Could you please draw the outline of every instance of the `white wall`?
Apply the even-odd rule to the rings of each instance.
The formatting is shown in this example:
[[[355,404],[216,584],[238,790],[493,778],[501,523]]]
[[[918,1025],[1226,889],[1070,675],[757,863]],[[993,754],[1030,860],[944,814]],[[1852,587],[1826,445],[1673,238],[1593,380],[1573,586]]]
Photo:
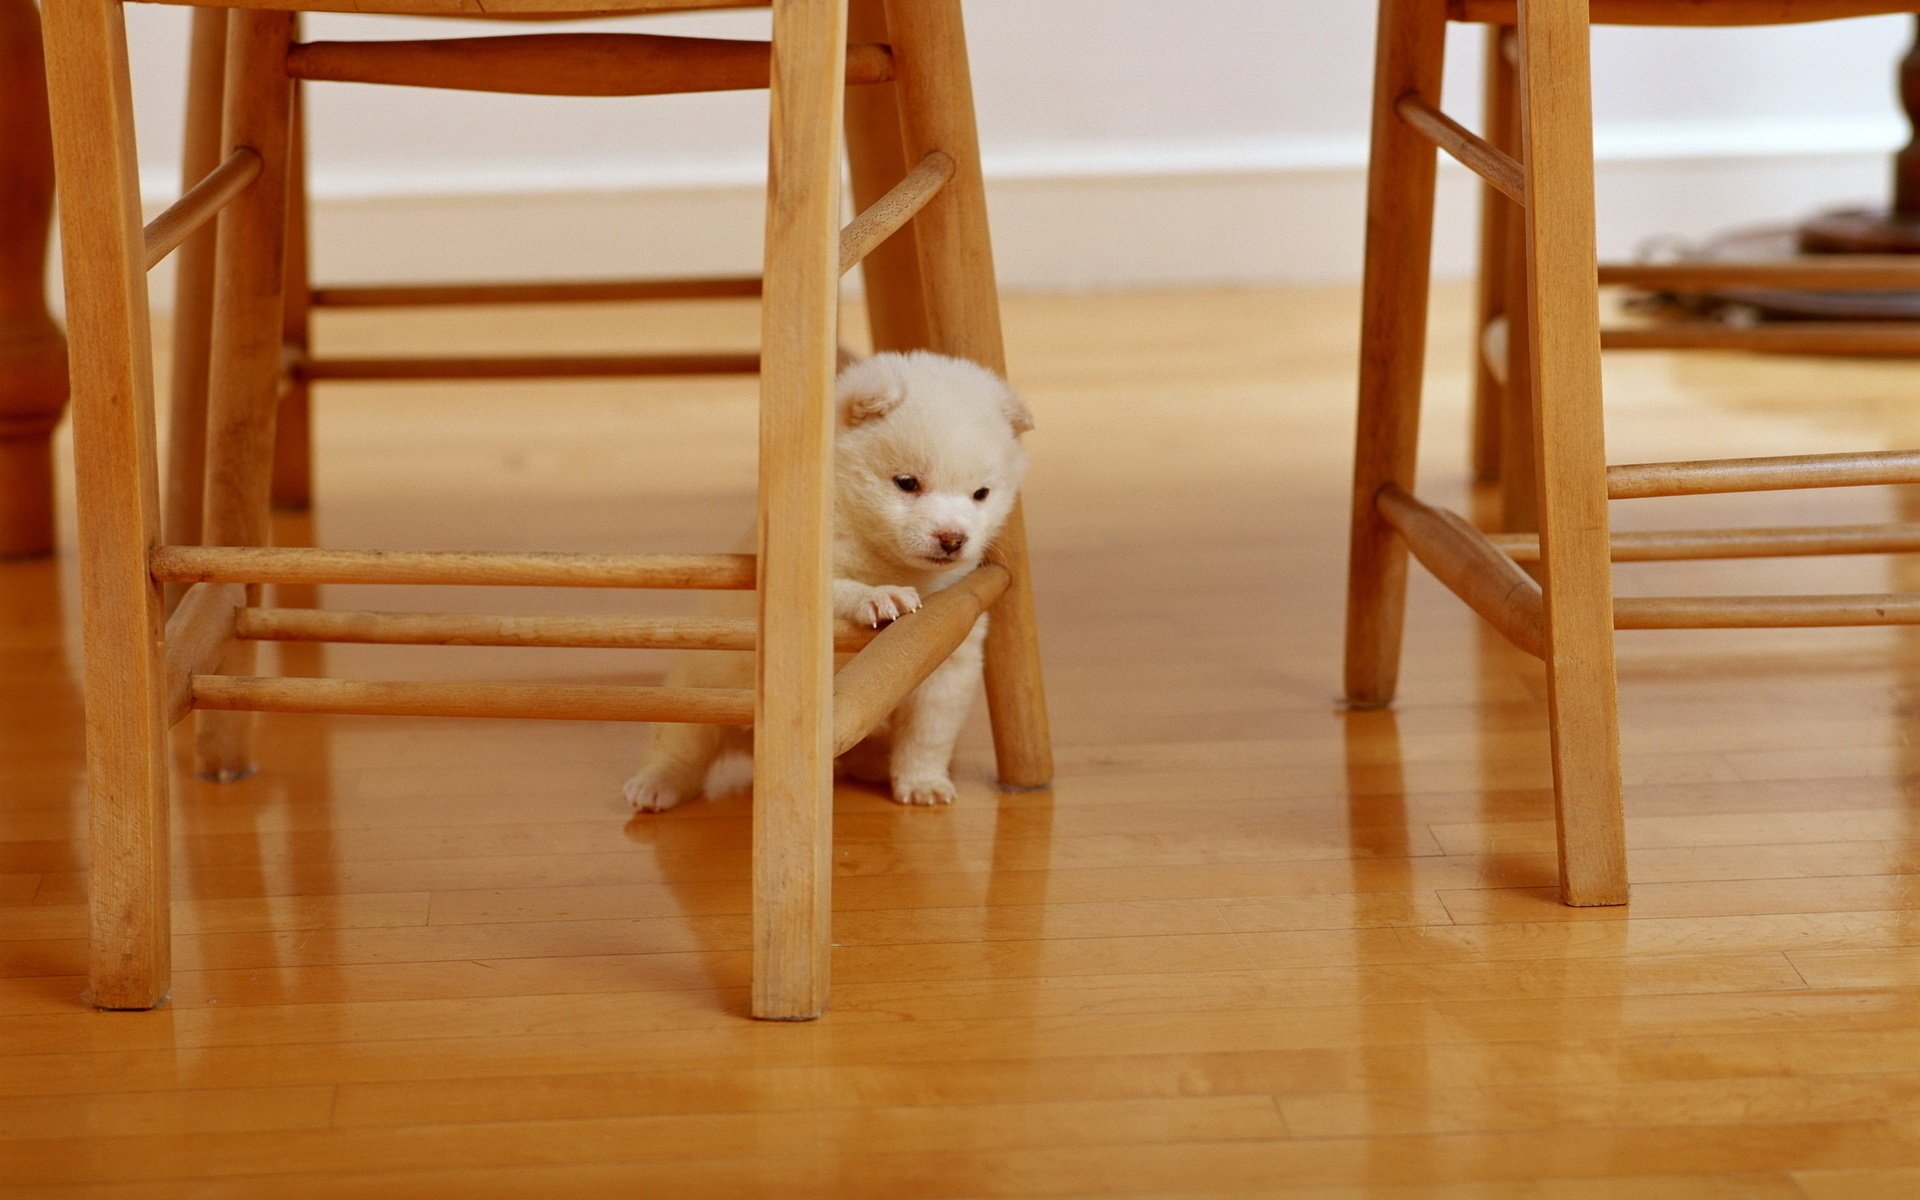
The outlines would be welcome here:
[[[968,9],[1002,273],[1011,285],[1048,288],[1351,278],[1357,272],[1373,12],[1363,0],[972,0]],[[322,85],[311,89],[319,272],[321,278],[631,273],[752,267],[757,255],[765,109],[763,95],[574,101]],[[1892,96],[1893,63],[1908,42],[1908,23],[1899,17],[1766,31],[1599,30],[1595,44],[1604,243],[1618,254],[1653,233],[1697,234],[1885,193],[1885,153],[1904,136]],[[130,5],[149,199],[161,202],[174,191],[186,15],[177,9]],[[382,18],[315,17],[308,37],[472,35],[479,26]],[[1472,188],[1454,168],[1443,195],[1442,271],[1466,269]],[[1450,48],[1449,106],[1471,124],[1478,114],[1479,30],[1459,30]],[[660,30],[745,35],[764,30],[765,14],[736,12],[650,20]],[[633,29],[632,20],[583,28]]]

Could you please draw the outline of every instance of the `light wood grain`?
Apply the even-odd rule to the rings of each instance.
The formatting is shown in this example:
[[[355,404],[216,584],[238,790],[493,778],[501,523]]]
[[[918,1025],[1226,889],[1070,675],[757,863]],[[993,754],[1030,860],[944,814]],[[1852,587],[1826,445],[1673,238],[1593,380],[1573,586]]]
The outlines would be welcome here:
[[[968,637],[979,619],[1006,588],[1009,577],[1006,568],[992,563],[981,566],[962,580],[928,597],[918,611],[888,625],[872,643],[843,667],[834,681],[834,754],[845,754],[866,737]]]
[[[231,199],[253,182],[260,172],[261,164],[258,154],[245,146],[236,150],[144,228],[145,263],[149,270],[170,255],[195,233],[207,225]]]
[[[305,381],[452,380],[670,376],[690,376],[724,374],[754,374],[761,369],[761,355],[754,353],[670,353],[617,355],[538,355],[470,357],[317,358],[298,364],[295,375]]]
[[[1505,353],[1513,340],[1502,336],[1497,361],[1490,351],[1489,333],[1496,323],[1509,330],[1508,278],[1514,211],[1500,190],[1488,183],[1481,188],[1476,278],[1478,313],[1473,347],[1475,364],[1473,402],[1472,470],[1478,482],[1496,482],[1501,476],[1502,425],[1505,401],[1502,393],[1509,371]],[[1484,39],[1483,108],[1487,142],[1510,158],[1514,155],[1517,97],[1513,60],[1506,51],[1512,46],[1510,28],[1489,25]]]
[[[896,234],[931,200],[954,174],[954,161],[946,152],[936,151],[919,162],[899,183],[870,204],[842,231],[840,242],[840,270],[842,274],[863,262],[872,251]]]
[[[218,222],[202,538],[213,545],[264,547],[271,541],[268,524],[276,412],[280,395],[292,116],[292,85],[284,73],[284,59],[294,31],[291,15],[239,11],[229,26],[223,141],[226,157],[243,148],[261,159],[259,177],[230,203]],[[252,722],[246,715],[210,714],[196,720],[195,772],[207,778],[236,779],[253,770],[249,739]],[[235,642],[223,668],[237,674],[253,673],[252,643]]]
[[[677,279],[585,281],[563,280],[522,282],[461,282],[418,284],[333,284],[315,288],[310,295],[314,306],[326,308],[401,307],[627,302],[700,298],[752,298],[761,295],[759,276],[714,276]]]
[[[774,8],[769,190],[766,216],[758,486],[759,648],[754,699],[753,922],[752,1012],[762,1019],[805,1020],[820,1016],[828,1000],[831,934],[832,769],[831,730],[833,660],[831,645],[833,384],[838,350],[839,212],[847,0],[777,0]]]
[[[1545,645],[1543,602],[1540,586],[1468,522],[1453,513],[1426,506],[1389,483],[1377,496],[1381,513],[1406,542],[1415,558],[1517,647],[1536,657],[1543,657]]]
[[[1379,508],[1376,497],[1389,484],[1414,495],[1437,160],[1434,145],[1402,121],[1394,106],[1404,95],[1437,96],[1444,64],[1444,14],[1431,4],[1396,0],[1382,4],[1376,46],[1360,344],[1359,393],[1348,563],[1345,699],[1357,708],[1389,705],[1397,689],[1404,622],[1408,549]]]
[[[1618,465],[1607,468],[1607,494],[1612,500],[1844,486],[1920,483],[1920,451],[1886,451]]]
[[[86,667],[86,772],[90,922],[89,986],[94,1003],[110,1008],[148,1008],[160,1002],[170,988],[168,772],[161,593],[140,565],[160,534],[152,375],[138,176],[125,31],[120,6],[110,0],[79,0],[54,6],[45,16],[56,160],[65,188],[62,213],[68,328],[73,350],[74,431]]]
[[[1616,601],[1615,626],[1619,629],[1771,628],[1909,625],[1920,623],[1920,596],[1909,594],[1874,594],[1870,595],[1702,597],[1635,597]]]
[[[915,221],[929,349],[977,362],[1005,376],[1007,369],[963,21],[958,0],[887,0],[886,17],[893,44],[905,153],[910,162],[943,151],[956,162],[953,177]],[[1017,501],[989,555],[1010,572],[1010,581],[989,615],[985,652],[985,684],[1002,784],[1015,789],[1045,788],[1054,777],[1051,738],[1023,505]]]
[[[1520,163],[1505,151],[1464,127],[1422,96],[1410,93],[1399,98],[1393,107],[1401,120],[1481,177],[1483,181],[1508,198],[1519,204],[1526,204],[1525,175]]]
[[[309,42],[296,47],[288,57],[289,73],[302,80],[427,87],[439,89],[569,96],[635,96],[759,89],[769,86],[770,47],[767,42],[633,33],[544,34],[412,41]],[[891,62],[886,46],[858,45],[845,48],[845,81],[850,85],[881,83],[891,78]]]
[[[522,718],[566,720],[686,722],[743,725],[753,721],[751,697],[745,689],[684,689],[626,686],[405,682],[220,675],[195,675],[190,684],[192,707],[208,711],[357,714],[361,715]]]
[[[1585,0],[1524,0],[1519,21],[1522,143],[1527,176],[1526,233],[1534,421],[1547,636],[1548,700],[1559,834],[1562,895],[1570,905],[1624,904],[1627,888],[1613,645],[1606,464],[1600,371],[1588,15]]]
[[[1614,562],[1636,562],[1920,552],[1920,523],[1638,531],[1614,531],[1611,538],[1611,555]],[[1537,561],[1540,550],[1537,534],[1493,534],[1487,540],[1518,563]]]
[[[181,245],[176,263],[164,487],[164,528],[167,540],[179,544],[197,544],[201,538],[205,488],[207,408],[213,321],[215,229],[203,227]],[[222,130],[228,19],[224,10],[197,10],[192,14],[180,186],[183,192],[208,176],[222,160],[226,148]],[[165,589],[170,604],[177,603],[182,587],[176,584]]]
[[[541,552],[342,550],[302,547],[161,546],[151,553],[152,577],[165,582],[233,582],[253,584],[443,584],[609,588],[748,589],[754,586],[755,559],[746,555],[620,555]]]
[[[757,646],[757,630],[751,620],[689,617],[669,618],[530,616],[501,616],[461,613],[417,613],[270,608],[248,608],[240,614],[236,636],[261,640],[380,644],[750,650]],[[852,622],[838,622],[834,630],[835,651],[852,652],[870,644],[877,632]]]
[[[1589,17],[1593,24],[1705,26],[1744,26],[1786,24],[1917,11],[1911,0],[1592,0]],[[1448,0],[1449,19],[1514,25],[1526,0]]]
[[[875,351],[902,351],[927,347],[926,303],[920,275],[918,241],[911,221],[866,256],[861,267],[871,341]],[[891,82],[849,90],[845,98],[848,181],[853,205],[862,210],[872,206],[901,180],[911,165],[904,150],[898,91]],[[884,0],[849,0],[849,37],[854,41],[891,45]]]
[[[1915,655],[1909,630],[1621,634],[1617,641],[1635,889],[1630,907],[1570,909],[1559,901],[1540,667],[1418,573],[1399,710],[1340,712],[1341,545],[1358,297],[1349,288],[1008,297],[1006,331],[1043,425],[1030,478],[1060,772],[1050,793],[1001,795],[984,713],[962,736],[951,809],[907,812],[869,784],[836,786],[835,989],[827,1020],[807,1027],[749,1022],[751,797],[741,792],[635,820],[618,795],[646,734],[620,723],[263,716],[255,777],[216,788],[175,765],[174,1004],[154,1013],[93,1014],[84,1003],[85,829],[74,649],[82,589],[44,564],[0,565],[0,744],[8,753],[0,809],[0,1099],[9,1182],[48,1195],[544,1195],[558,1188],[623,1195],[1263,1196],[1293,1179],[1308,1200],[1778,1196],[1782,1177],[1846,1186],[1920,1168],[1901,1108],[1920,1056],[1920,993],[1910,986],[1920,899],[1910,723]],[[752,517],[755,385],[738,378],[646,411],[588,384],[556,384],[535,422],[519,396],[344,388],[331,402],[323,532],[338,545],[558,545],[582,552],[726,545]],[[1616,458],[1646,462],[1734,445],[1756,455],[1911,444],[1911,370],[1892,363],[1823,367],[1699,356],[1613,363]],[[649,652],[336,645],[325,664],[343,676],[609,684],[654,678]],[[1905,563],[1796,558],[1619,570],[1632,592],[1870,592],[1910,586]],[[1839,489],[1614,507],[1619,526],[1911,522],[1900,493]],[[1463,401],[1471,293],[1443,284],[1434,296],[1425,499],[1469,510]],[[321,314],[341,353],[564,324],[597,341],[630,333],[632,313],[527,314]],[[329,604],[674,619],[686,597],[339,588]],[[753,334],[751,307],[664,303],[644,315],[666,345]],[[1817,409],[1777,399],[1807,378],[1827,382]],[[1251,1124],[1257,1105],[1294,1113],[1299,1125]]]
[[[167,669],[166,709],[169,726],[179,722],[191,709],[193,676],[216,671],[235,637],[238,614],[246,607],[245,589],[242,585],[199,583],[186,589],[178,606],[169,618],[165,630]]]
[[[1641,326],[1609,328],[1603,332],[1603,348],[1622,351],[1711,350],[1796,354],[1906,357],[1920,355],[1920,334],[1910,325],[1875,321],[1841,322],[1804,321],[1745,326],[1706,319],[1679,319]]]

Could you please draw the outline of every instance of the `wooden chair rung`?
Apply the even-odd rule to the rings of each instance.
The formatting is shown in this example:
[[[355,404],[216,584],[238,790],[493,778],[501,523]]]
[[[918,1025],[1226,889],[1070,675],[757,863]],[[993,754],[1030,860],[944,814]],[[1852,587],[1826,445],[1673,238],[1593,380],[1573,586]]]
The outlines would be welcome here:
[[[977,621],[1008,587],[1012,577],[1004,566],[987,562],[959,581],[925,599],[921,609],[890,624],[837,673],[834,683],[834,755],[844,754],[866,737],[922,682],[961,645]]]
[[[411,357],[310,359],[294,366],[299,378],[310,381],[450,380],[743,375],[758,374],[761,360],[758,353],[521,356],[472,358],[456,357]]]
[[[1602,349],[1612,351],[1715,350],[1791,354],[1901,357],[1920,356],[1920,328],[1910,323],[1883,321],[1798,321],[1739,326],[1705,318],[1680,318],[1639,326],[1609,328],[1602,331]]]
[[[1536,657],[1545,657],[1545,620],[1541,586],[1491,543],[1486,535],[1452,512],[1428,506],[1391,483],[1376,495],[1376,506],[1383,517],[1399,533],[1416,559],[1465,603],[1517,647]]]
[[[1760,262],[1602,263],[1599,269],[1599,285],[1636,287],[1656,291],[1711,291],[1742,288],[1785,289],[1804,291],[1847,290],[1920,290],[1920,259],[1903,255],[1819,255]]]
[[[432,612],[336,611],[313,609],[251,607],[239,612],[235,635],[246,640],[459,646],[755,650],[757,643],[756,623],[749,619],[681,617],[645,618],[610,616],[525,616]],[[878,631],[843,620],[835,629],[835,651],[850,653],[865,647]]]
[[[1615,598],[1615,627],[1619,630],[1886,626],[1920,624],[1920,594],[1861,594],[1857,595]]]
[[[592,303],[667,300],[757,298],[763,291],[759,276],[718,276],[643,280],[556,280],[503,283],[461,282],[414,284],[334,285],[312,289],[309,302],[316,308],[371,308]]]
[[[237,149],[196,185],[187,190],[179,199],[146,225],[143,232],[145,265],[149,271],[164,259],[219,213],[226,204],[243,191],[258,177],[261,167],[260,154],[245,146]]]
[[[191,711],[192,677],[215,670],[236,636],[237,617],[246,604],[245,588],[239,584],[196,583],[185,591],[165,627],[166,678],[166,718],[169,725],[179,722]]]
[[[1912,11],[1888,0],[1818,0],[1814,3],[1776,0],[1591,0],[1588,17],[1592,25],[1730,27],[1793,24]],[[1511,26],[1518,23],[1517,0],[1448,0],[1448,20]]]
[[[1613,466],[1607,469],[1609,500],[1844,486],[1920,483],[1920,450],[1691,461]]]
[[[771,48],[767,42],[627,33],[550,33],[477,38],[303,43],[290,48],[286,69],[295,79],[533,95],[620,97],[763,89],[770,85]],[[893,79],[891,52],[885,45],[848,45],[844,81],[851,86],[883,83]]]
[[[616,685],[365,681],[312,678],[200,675],[191,677],[192,707],[204,710],[354,715],[468,717],[749,725],[753,719],[753,691],[745,688],[678,688]]]
[[[900,182],[852,220],[843,230],[840,238],[839,271],[843,275],[862,262],[873,250],[895,234],[931,201],[954,175],[955,161],[942,150],[927,154]]]
[[[1721,559],[1903,553],[1920,551],[1920,523],[1614,532],[1612,536],[1612,560],[1616,562],[1676,561]],[[1490,534],[1489,541],[1519,563],[1539,562],[1539,541],[1537,533]]]
[[[1410,94],[1401,97],[1394,106],[1400,119],[1514,201],[1524,205],[1526,201],[1525,173],[1520,163],[1511,156],[1461,125],[1421,96]]]
[[[149,555],[152,578],[161,583],[368,584],[747,590],[755,587],[754,555],[621,555],[482,551],[347,550],[294,547],[159,546]]]

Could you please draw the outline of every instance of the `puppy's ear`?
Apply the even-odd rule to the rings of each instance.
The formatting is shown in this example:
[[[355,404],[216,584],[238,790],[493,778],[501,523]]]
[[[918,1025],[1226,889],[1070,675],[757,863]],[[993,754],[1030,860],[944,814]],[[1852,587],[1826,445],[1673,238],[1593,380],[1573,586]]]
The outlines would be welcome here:
[[[840,375],[837,382],[837,401],[841,426],[852,428],[883,418],[899,406],[905,398],[905,383],[898,373],[891,369],[891,364],[879,358],[872,358],[850,365]]]
[[[1029,409],[1019,395],[1009,387],[1003,392],[1002,411],[1016,434],[1023,434],[1035,429],[1035,422]]]

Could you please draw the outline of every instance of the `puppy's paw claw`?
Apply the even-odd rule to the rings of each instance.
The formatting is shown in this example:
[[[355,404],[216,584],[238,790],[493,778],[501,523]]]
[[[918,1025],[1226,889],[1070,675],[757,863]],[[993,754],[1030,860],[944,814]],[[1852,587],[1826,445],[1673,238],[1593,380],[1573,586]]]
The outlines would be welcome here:
[[[644,772],[628,779],[622,791],[635,812],[662,812],[677,806],[684,798],[678,790]]]
[[[957,797],[957,792],[951,780],[944,778],[896,779],[893,784],[893,797],[896,803],[913,806],[940,806],[953,804]]]
[[[872,588],[856,609],[856,618],[859,622],[876,628],[918,610],[921,606],[920,596],[916,589],[908,587],[884,586]]]

